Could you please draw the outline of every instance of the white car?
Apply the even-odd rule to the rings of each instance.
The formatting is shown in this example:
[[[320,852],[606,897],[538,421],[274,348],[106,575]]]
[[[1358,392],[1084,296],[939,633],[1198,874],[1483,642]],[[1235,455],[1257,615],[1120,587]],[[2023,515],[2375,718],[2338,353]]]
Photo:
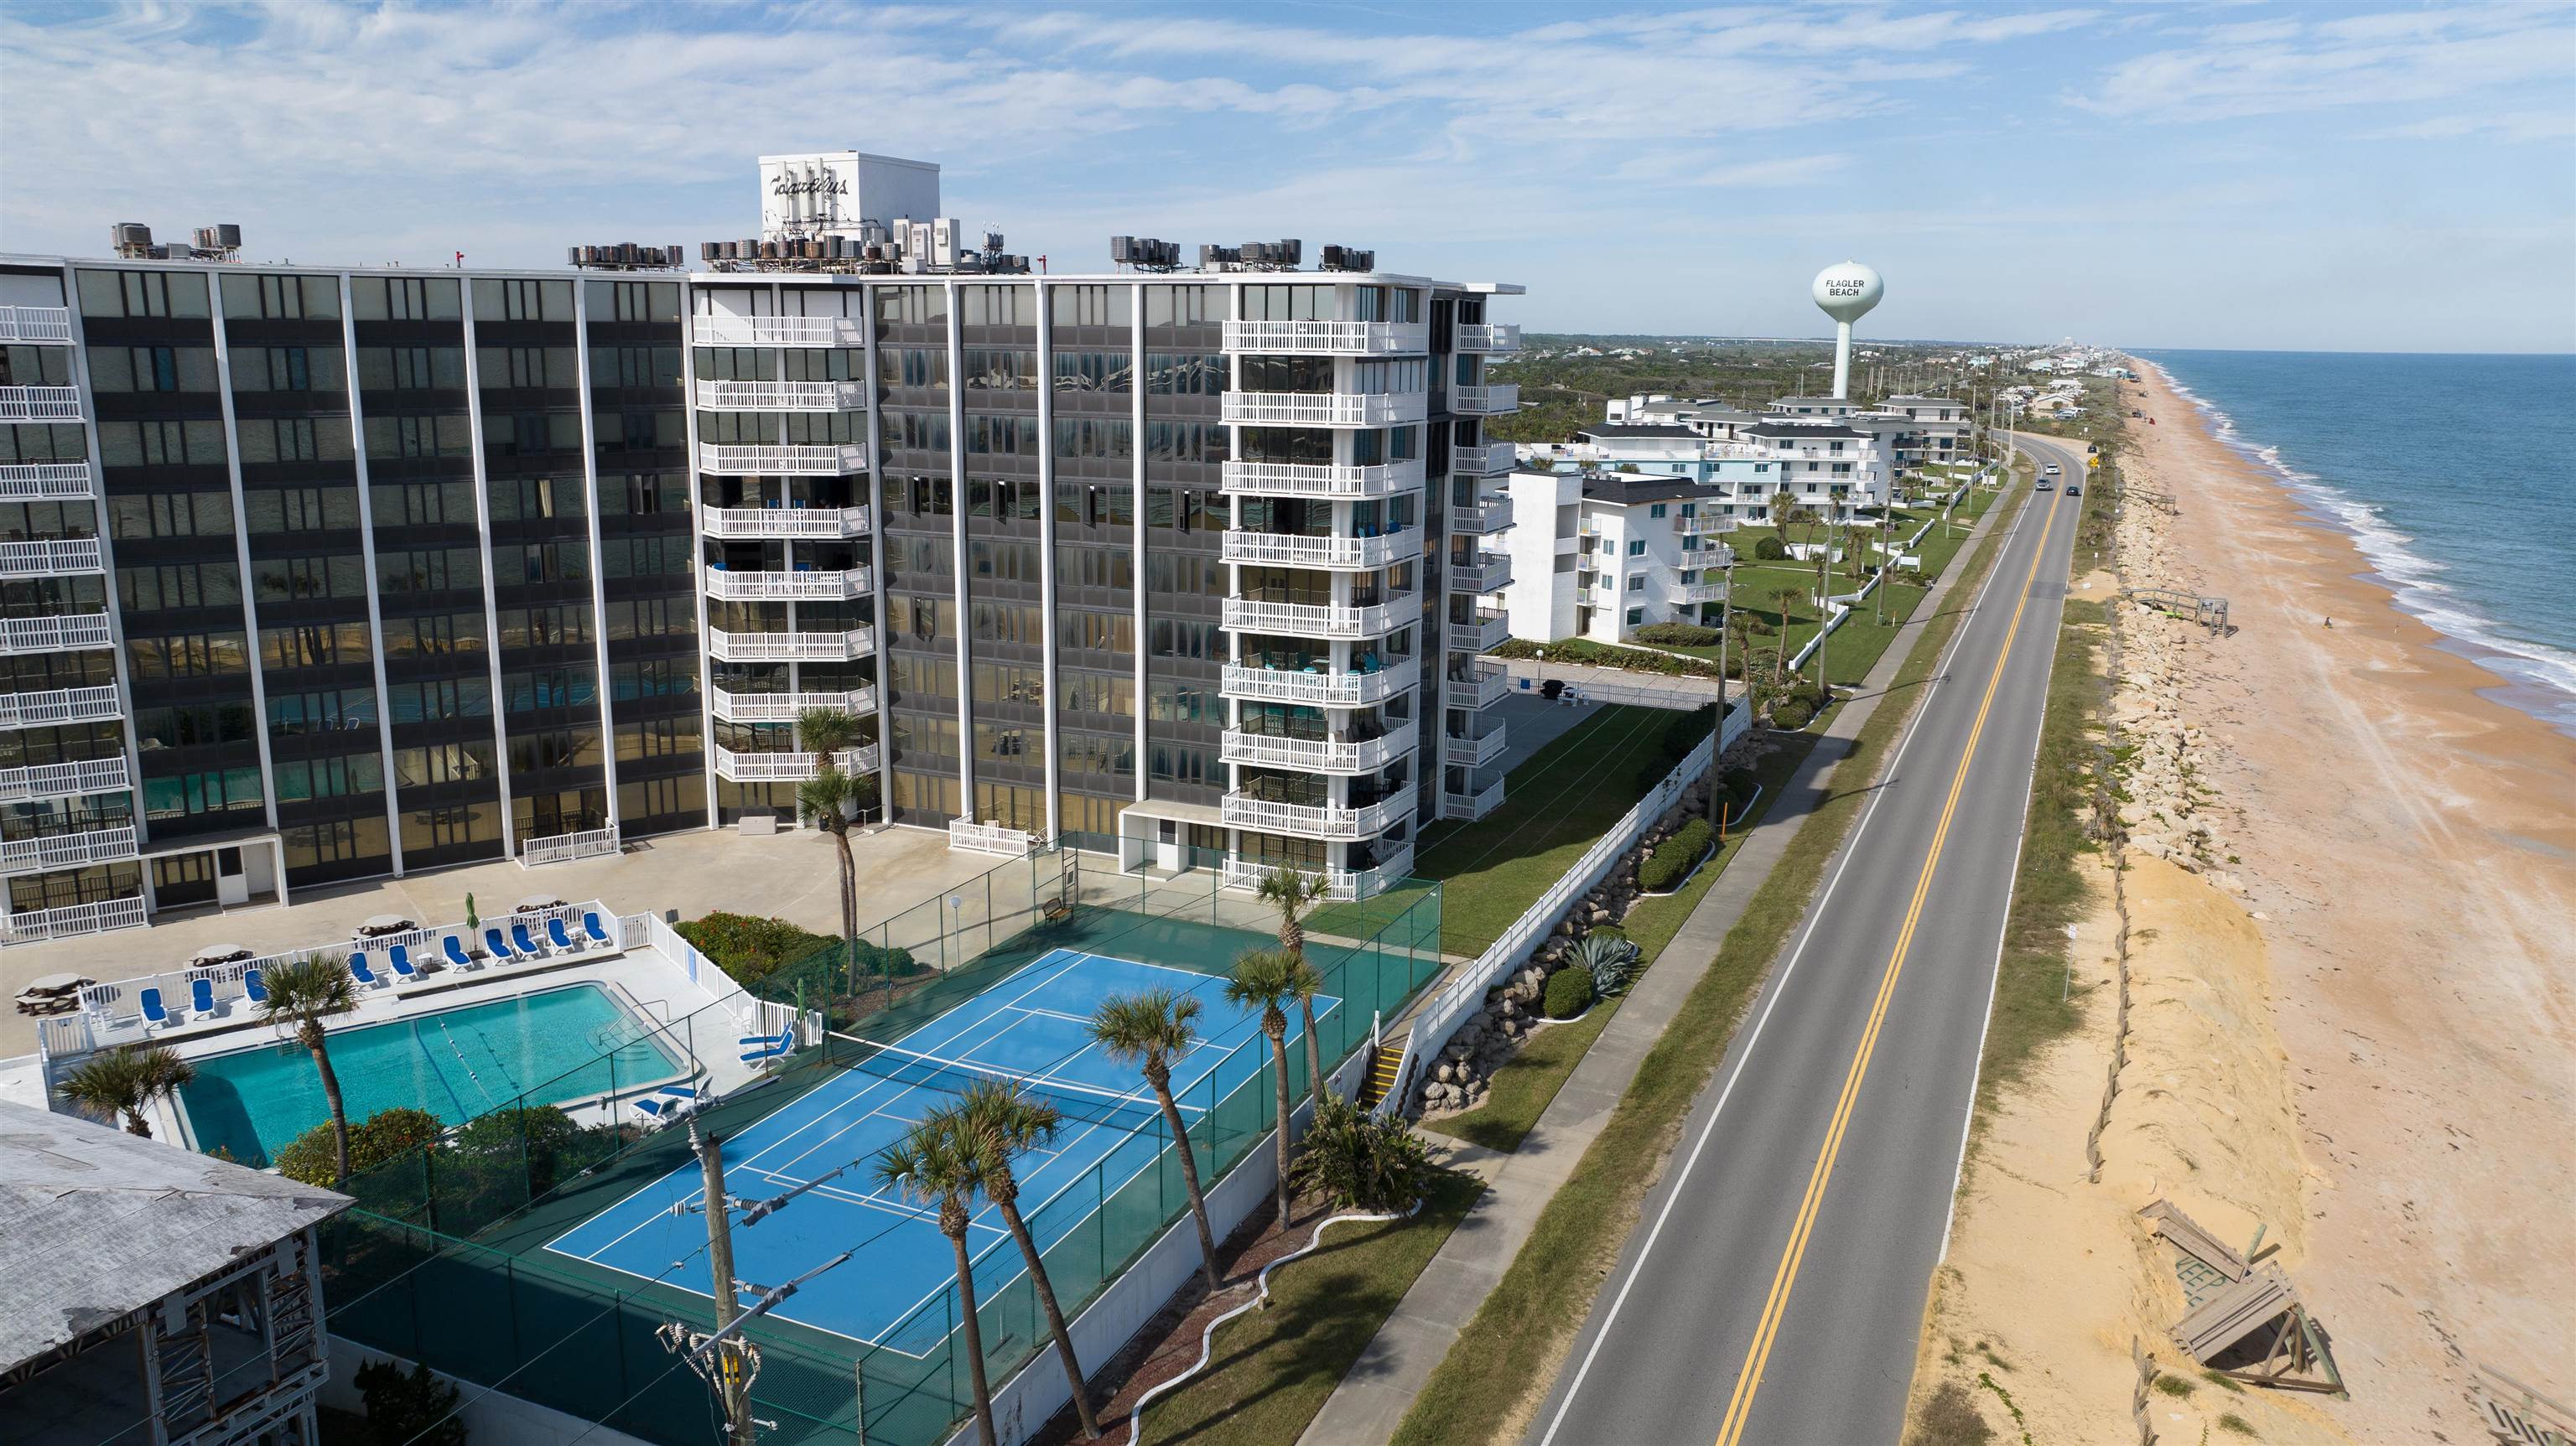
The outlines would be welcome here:
[[[2060,475],[2061,469],[2059,465],[2051,464],[2045,468],[2045,475],[2052,476]]]

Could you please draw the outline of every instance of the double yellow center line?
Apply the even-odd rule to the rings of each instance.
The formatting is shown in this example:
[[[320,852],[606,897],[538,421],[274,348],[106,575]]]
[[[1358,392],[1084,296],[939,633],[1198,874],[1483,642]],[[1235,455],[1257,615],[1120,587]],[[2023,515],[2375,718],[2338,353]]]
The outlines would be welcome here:
[[[1716,1446],[1740,1446],[1760,1380],[1785,1314],[1786,1305],[1897,982],[1917,928],[1943,847],[2042,560],[2046,557],[2056,509],[2052,506],[1960,759],[1902,925],[1837,1104],[1716,1441]]]

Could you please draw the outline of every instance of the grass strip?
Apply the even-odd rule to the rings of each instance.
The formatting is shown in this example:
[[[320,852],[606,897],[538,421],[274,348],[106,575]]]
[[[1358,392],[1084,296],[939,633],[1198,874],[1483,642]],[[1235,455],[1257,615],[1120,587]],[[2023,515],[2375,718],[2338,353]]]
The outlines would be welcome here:
[[[1551,1385],[1552,1375],[1633,1226],[1691,1105],[1722,1059],[1743,1013],[1797,922],[1869,792],[1858,783],[1875,777],[2007,535],[1999,526],[1979,546],[1836,770],[1838,785],[1805,821],[1647,1057],[1603,1129],[1542,1212],[1528,1239],[1420,1393],[1393,1436],[1394,1446],[1478,1446],[1496,1439]]]

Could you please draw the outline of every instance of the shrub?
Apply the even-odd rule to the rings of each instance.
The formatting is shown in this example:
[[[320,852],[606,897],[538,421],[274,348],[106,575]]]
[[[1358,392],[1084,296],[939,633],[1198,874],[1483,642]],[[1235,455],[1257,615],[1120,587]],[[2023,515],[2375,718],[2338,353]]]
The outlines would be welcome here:
[[[1721,633],[1715,627],[1679,622],[1664,622],[1645,625],[1637,629],[1634,635],[1641,642],[1669,646],[1714,646],[1717,642]]]
[[[1423,1196],[1434,1173],[1427,1144],[1399,1116],[1384,1116],[1328,1094],[1319,1103],[1290,1168],[1291,1186],[1301,1193],[1320,1195],[1335,1209],[1387,1212],[1405,1211]]]
[[[1610,998],[1625,992],[1632,981],[1642,952],[1637,945],[1616,929],[1604,927],[1595,929],[1578,943],[1574,951],[1575,960],[1589,976],[1593,994],[1598,998]]]
[[[1786,548],[1777,535],[1765,535],[1756,541],[1754,549],[1755,559],[1762,561],[1776,561],[1786,559],[1789,555]]]
[[[1549,977],[1543,996],[1543,1008],[1550,1019],[1568,1019],[1583,1013],[1594,1001],[1595,993],[1593,980],[1589,971],[1581,967],[1571,966],[1560,969]]]
[[[353,1177],[437,1141],[446,1128],[436,1115],[417,1109],[398,1107],[384,1110],[349,1125],[350,1167]],[[280,1150],[271,1162],[281,1173],[300,1182],[328,1187],[334,1182],[335,1150],[332,1126],[326,1121],[304,1132]]]
[[[1758,778],[1753,770],[1739,767],[1725,770],[1720,780],[1720,786],[1725,795],[1736,803],[1739,809],[1750,804],[1758,786]]]
[[[716,911],[676,926],[678,933],[744,987],[773,998],[788,991],[799,974],[807,978],[817,999],[848,978],[842,967],[843,941],[777,918],[763,918]],[[855,942],[856,973],[861,979],[916,973],[919,969],[908,950],[884,948],[863,938]],[[765,992],[757,987],[766,984],[774,986]]]
[[[461,1392],[456,1386],[436,1378],[425,1364],[416,1364],[408,1373],[389,1359],[362,1364],[353,1379],[362,1396],[369,1433],[377,1443],[405,1443],[409,1446],[464,1446],[468,1430],[456,1412]]]
[[[1963,1386],[1954,1381],[1942,1383],[1925,1401],[1912,1427],[1904,1438],[1905,1446],[1987,1446],[1993,1439],[1992,1430],[1982,1418],[1971,1395]]]
[[[583,1128],[557,1107],[546,1105],[517,1110],[501,1109],[474,1119],[457,1131],[452,1141],[461,1166],[492,1188],[485,1204],[506,1210],[555,1188],[558,1183],[615,1151],[619,1143],[614,1126]]]
[[[1783,731],[1795,731],[1803,729],[1813,719],[1814,711],[1807,703],[1785,699],[1774,705],[1772,713],[1772,726]]]
[[[1697,864],[1707,851],[1713,837],[1713,830],[1704,816],[1693,816],[1672,835],[1659,844],[1641,864],[1639,870],[1639,886],[1648,892],[1664,892],[1676,886]]]

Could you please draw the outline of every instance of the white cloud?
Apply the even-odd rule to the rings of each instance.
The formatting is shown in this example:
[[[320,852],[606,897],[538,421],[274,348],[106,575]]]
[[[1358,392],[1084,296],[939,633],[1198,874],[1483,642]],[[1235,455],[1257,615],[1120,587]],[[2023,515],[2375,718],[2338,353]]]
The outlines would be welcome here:
[[[2508,4],[2441,7],[2323,21],[2266,20],[2205,29],[2193,45],[2130,58],[2112,65],[2092,92],[2066,96],[2076,108],[2117,117],[2187,122],[2313,111],[2353,105],[2391,106],[2490,95],[2517,85],[2552,82],[2563,99],[2576,37],[2565,7]]]

